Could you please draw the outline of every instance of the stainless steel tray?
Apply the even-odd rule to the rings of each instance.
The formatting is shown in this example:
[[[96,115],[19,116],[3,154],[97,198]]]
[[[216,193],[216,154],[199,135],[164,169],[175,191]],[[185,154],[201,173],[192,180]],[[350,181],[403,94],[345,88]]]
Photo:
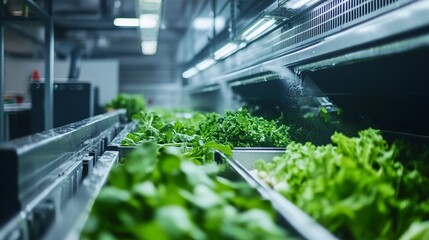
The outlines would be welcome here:
[[[114,151],[106,151],[100,158],[98,163],[93,170],[93,174],[87,177],[82,183],[82,185],[75,197],[70,200],[60,217],[56,219],[53,226],[51,228],[43,238],[43,239],[47,240],[68,239],[72,240],[79,239],[80,233],[84,227],[96,198],[107,180],[109,174],[114,165],[118,163],[118,153]]]
[[[232,158],[236,160],[248,171],[254,169],[253,167],[256,161],[257,161],[261,159],[267,162],[271,162],[273,158],[273,157],[282,155],[285,151],[285,148],[280,148],[258,147],[250,147],[248,148],[234,148]]]
[[[107,147],[107,150],[111,151],[115,151],[119,152],[119,160],[123,158],[130,152],[136,148],[136,146],[121,146],[122,141],[130,132],[135,131],[138,127],[138,122],[139,121],[135,120],[125,125],[123,129],[120,132],[112,141]]]
[[[229,166],[242,176],[249,184],[256,187],[261,194],[272,202],[273,206],[278,212],[297,233],[305,239],[310,239],[333,240],[338,238],[336,237],[325,228],[283,196],[271,188],[260,179],[250,173],[250,170],[254,169],[253,165],[257,161],[262,159],[267,162],[272,162],[273,157],[282,155],[285,150],[277,148],[242,148],[238,149],[236,147],[233,151],[233,155],[232,159],[227,159]]]
[[[106,150],[111,151],[118,151],[119,146],[121,146],[122,139],[123,140],[126,136],[127,134],[137,129],[138,122],[135,120],[125,125],[124,127],[118,134],[109,144],[106,149]]]

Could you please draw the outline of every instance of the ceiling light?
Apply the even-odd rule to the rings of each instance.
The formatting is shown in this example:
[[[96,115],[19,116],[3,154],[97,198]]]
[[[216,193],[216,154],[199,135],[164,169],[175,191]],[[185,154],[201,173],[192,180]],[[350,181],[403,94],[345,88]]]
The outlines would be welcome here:
[[[212,28],[213,26],[213,18],[203,17],[197,17],[193,22],[193,28],[197,30],[207,30]],[[225,26],[225,19],[221,17],[217,17],[215,21],[215,25],[216,29],[223,29]]]
[[[142,41],[141,43],[142,53],[145,55],[155,55],[157,51],[157,41]]]
[[[286,8],[293,9],[297,9],[301,8],[305,6],[309,6],[314,4],[315,3],[319,1],[320,0],[289,0],[285,5]]]
[[[227,57],[239,50],[239,45],[236,43],[228,43],[222,47],[214,53],[214,59],[217,60]]]
[[[253,24],[242,33],[241,35],[244,40],[248,42],[255,40],[257,38],[262,35],[276,26],[276,20],[271,18],[263,17],[265,18],[260,19]]]
[[[210,59],[206,59],[202,61],[195,66],[199,71],[202,71],[206,69],[216,63],[217,62],[213,59],[209,58]]]
[[[15,16],[23,16],[23,11],[21,10],[14,10],[16,11],[12,11],[12,15]]]
[[[141,15],[140,16],[140,28],[158,28],[158,25],[159,15],[155,14],[143,14]]]
[[[189,69],[182,73],[182,77],[188,79],[186,78],[190,78],[197,74],[199,71],[195,68],[193,67]]]
[[[193,27],[198,30],[205,30],[210,28],[212,24],[212,19],[210,18],[196,18],[193,23]]]
[[[113,22],[115,26],[120,27],[138,27],[139,25],[139,19],[137,18],[115,18]]]
[[[217,17],[215,21],[215,27],[217,31],[220,30],[224,29],[225,25],[225,19],[221,17]]]

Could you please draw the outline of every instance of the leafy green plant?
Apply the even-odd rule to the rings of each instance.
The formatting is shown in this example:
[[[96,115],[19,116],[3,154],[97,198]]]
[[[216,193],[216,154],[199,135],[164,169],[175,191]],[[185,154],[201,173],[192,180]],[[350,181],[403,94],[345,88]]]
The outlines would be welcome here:
[[[174,146],[179,147],[184,155],[188,158],[192,159],[196,163],[202,164],[214,162],[214,152],[217,150],[221,151],[228,156],[232,155],[231,147],[210,141],[206,142],[202,140],[200,135],[197,134],[198,130],[197,127],[199,123],[196,119],[204,119],[205,117],[199,113],[189,115],[185,117],[161,111],[143,112],[133,117],[139,121],[138,130],[128,134],[121,144],[124,146],[138,146],[147,142],[155,142],[163,146]]]
[[[135,146],[139,145],[143,142],[148,141],[153,141],[162,144],[182,143],[192,145],[192,141],[197,141],[199,138],[196,133],[197,133],[197,129],[193,126],[185,121],[167,121],[155,112],[143,112],[133,117],[139,121],[137,130],[128,134],[124,140],[122,141],[122,145],[129,146]]]
[[[118,96],[105,105],[105,109],[107,110],[112,109],[126,109],[126,115],[129,120],[131,120],[133,115],[145,110],[146,104],[142,94],[138,95],[126,94],[119,94]]]
[[[285,147],[290,141],[290,139],[287,126],[279,124],[278,122],[273,120],[269,121],[263,118],[251,116],[247,109],[240,109],[236,111],[227,111],[222,115],[215,113],[208,114],[206,120],[200,123],[200,134],[204,140],[213,141],[224,144],[231,145],[235,147],[264,147],[268,146]]]
[[[175,108],[171,109],[159,108],[155,108],[150,110],[155,113],[165,122],[174,122],[178,121],[189,125],[194,127],[195,129],[199,128],[199,126],[200,122],[204,121],[206,117],[206,115],[197,111],[192,111],[194,110]]]
[[[209,168],[205,165],[197,165],[191,160],[185,158],[177,152],[177,148],[164,148],[158,149],[158,145],[151,143],[145,143],[130,155],[123,164],[114,168],[109,176],[108,185],[104,187],[96,200],[88,221],[82,234],[82,239],[205,239],[286,239],[286,233],[275,224],[273,211],[269,203],[260,199],[257,191],[244,182],[232,182],[216,176],[217,172],[213,166]]]
[[[332,141],[335,145],[314,146],[310,143],[304,144],[293,143],[288,145],[286,152],[283,156],[274,158],[272,163],[267,163],[260,161],[255,164],[259,177],[333,232],[343,239],[398,239],[412,224],[421,222],[429,219],[429,178],[416,168],[410,166],[405,168],[403,162],[418,162],[424,160],[404,159],[397,159],[404,154],[398,154],[398,145],[389,146],[378,130],[371,129],[359,132],[359,137],[351,138],[336,132],[332,137]]]

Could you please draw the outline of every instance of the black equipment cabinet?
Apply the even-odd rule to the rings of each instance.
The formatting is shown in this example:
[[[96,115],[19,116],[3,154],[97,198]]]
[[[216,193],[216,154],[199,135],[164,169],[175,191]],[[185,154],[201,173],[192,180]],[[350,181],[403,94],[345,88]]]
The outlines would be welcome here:
[[[90,83],[78,82],[80,83],[54,83],[54,127],[58,127],[88,118],[93,116],[93,100],[92,87]],[[39,132],[44,130],[44,83],[31,83],[32,113],[32,127],[33,133]]]

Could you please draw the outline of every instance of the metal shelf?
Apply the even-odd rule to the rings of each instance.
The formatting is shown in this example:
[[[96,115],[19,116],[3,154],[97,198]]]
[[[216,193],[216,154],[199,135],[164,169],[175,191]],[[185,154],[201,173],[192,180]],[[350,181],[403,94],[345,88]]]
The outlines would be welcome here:
[[[28,18],[16,17],[11,17],[5,16],[4,7],[4,3],[0,4],[0,142],[6,141],[6,132],[4,120],[4,103],[3,99],[4,85],[4,29],[6,24],[33,21],[41,21],[45,28],[45,37],[44,41],[45,53],[45,103],[44,107],[45,115],[45,130],[53,129],[53,77],[54,45],[54,22],[52,16],[52,0],[44,0],[44,7],[32,0],[24,0],[24,4],[28,6],[29,8],[36,16]],[[31,39],[33,38],[25,34],[22,35]]]

